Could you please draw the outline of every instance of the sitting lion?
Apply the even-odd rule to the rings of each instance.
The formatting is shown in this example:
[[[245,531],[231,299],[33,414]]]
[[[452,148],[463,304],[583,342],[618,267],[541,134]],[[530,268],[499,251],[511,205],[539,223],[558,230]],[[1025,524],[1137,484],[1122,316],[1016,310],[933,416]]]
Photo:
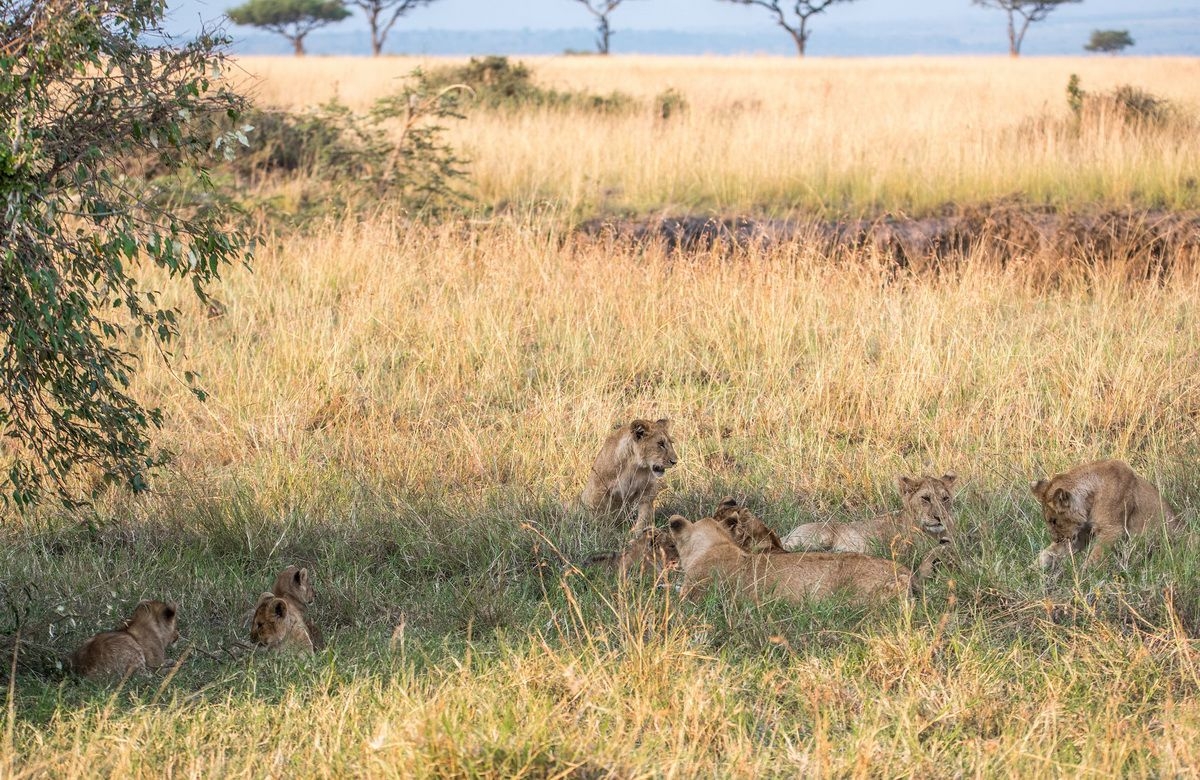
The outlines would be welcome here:
[[[753,514],[747,507],[738,504],[734,497],[726,497],[718,506],[714,512],[713,519],[728,530],[739,547],[748,552],[782,552],[786,551],[778,535]]]
[[[873,545],[881,545],[891,551],[893,557],[906,552],[913,546],[923,533],[937,540],[938,544],[947,544],[951,541],[952,517],[951,511],[952,489],[957,480],[957,474],[948,473],[940,477],[926,475],[916,478],[901,476],[897,481],[902,500],[902,508],[899,512],[882,515],[869,520],[847,523],[811,523],[798,526],[783,538],[783,546],[790,550],[798,549],[866,553],[871,551]]]
[[[594,555],[583,562],[582,566],[603,566],[624,576],[653,573],[657,575],[678,565],[679,557],[673,540],[667,531],[652,528],[633,538],[622,551]]]
[[[314,646],[301,614],[288,599],[277,597],[271,592],[263,592],[255,608],[251,630],[251,641],[272,651],[293,651],[311,654],[314,650]]]
[[[661,487],[661,479],[667,470],[678,462],[669,431],[669,421],[663,418],[653,422],[637,419],[613,432],[605,441],[592,467],[590,478],[582,494],[582,503],[594,511],[625,514],[636,506],[638,515],[632,531],[635,535],[653,526],[654,512],[654,501]]]
[[[313,603],[316,594],[311,582],[309,570],[291,565],[280,572],[272,588],[273,595],[288,602],[289,606],[300,616],[310,636],[314,649],[321,650],[324,646],[323,636],[320,630],[306,615],[308,605]]]
[[[1053,543],[1039,553],[1038,562],[1042,568],[1050,568],[1056,561],[1082,551],[1094,538],[1095,542],[1084,565],[1097,562],[1105,549],[1117,540],[1155,530],[1180,531],[1179,524],[1172,510],[1161,497],[1155,486],[1135,473],[1130,466],[1119,460],[1103,460],[1080,465],[1064,473],[1031,483],[1031,490],[1040,503]]]
[[[687,597],[703,593],[714,580],[724,581],[743,594],[757,601],[779,598],[792,603],[799,603],[810,597],[825,597],[840,591],[852,593],[856,601],[875,601],[906,597],[913,591],[913,575],[907,568],[892,561],[854,553],[782,552],[767,554],[748,553],[740,548],[726,529],[710,517],[692,523],[677,515],[671,518],[669,528],[678,549],[684,574],[682,592]]]
[[[70,656],[69,665],[79,674],[90,678],[119,677],[163,666],[165,662],[165,649],[180,637],[177,628],[177,608],[174,603],[158,601],[141,601],[120,628],[98,634],[90,638]]]

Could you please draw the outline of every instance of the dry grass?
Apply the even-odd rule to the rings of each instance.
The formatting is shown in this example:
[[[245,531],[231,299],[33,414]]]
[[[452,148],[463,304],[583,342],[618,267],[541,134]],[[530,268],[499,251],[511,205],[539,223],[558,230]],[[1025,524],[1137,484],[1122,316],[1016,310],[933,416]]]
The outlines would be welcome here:
[[[568,776],[1187,775],[1200,759],[1197,544],[1115,555],[1104,569],[1043,582],[1032,561],[1046,538],[1026,481],[1091,457],[1122,456],[1157,482],[1191,525],[1200,493],[1196,479],[1200,270],[1183,266],[1155,282],[1136,282],[1111,258],[1029,256],[1003,266],[981,253],[942,274],[898,274],[870,250],[830,257],[804,241],[745,251],[682,254],[581,239],[556,218],[586,202],[595,181],[614,176],[651,202],[684,183],[747,207],[787,176],[878,165],[888,186],[929,162],[975,199],[1008,190],[1024,175],[1053,180],[1080,152],[1028,151],[1010,179],[998,159],[1018,118],[965,127],[1016,100],[1015,118],[1058,105],[1069,70],[1102,84],[1133,80],[1186,103],[1192,61],[1020,61],[788,62],[781,61],[539,61],[554,83],[656,94],[666,73],[687,74],[692,110],[679,125],[656,129],[649,117],[486,116],[457,130],[471,144],[482,189],[524,206],[488,225],[410,226],[381,209],[268,241],[251,271],[231,270],[220,295],[228,311],[212,320],[190,302],[181,358],[213,395],[200,406],[162,365],[147,361],[139,390],[169,413],[160,441],[179,456],[148,497],[108,496],[88,518],[41,515],[3,529],[0,568],[4,599],[39,616],[80,614],[37,642],[64,653],[143,596],[176,598],[192,652],[178,675],[111,689],[23,669],[9,694],[0,759],[4,776]],[[852,517],[893,504],[896,473],[954,469],[961,473],[959,566],[911,606],[864,611],[835,600],[802,609],[677,601],[673,592],[561,572],[561,564],[621,538],[571,504],[604,433],[635,414],[672,417],[681,457],[659,511],[696,515],[732,491],[781,533],[804,520]],[[313,566],[329,652],[311,660],[214,658],[244,631],[239,617],[278,568],[297,560]],[[257,61],[270,92],[317,101],[317,73],[357,104],[385,85],[385,70],[362,82],[348,76],[365,61]],[[1145,175],[1154,142],[1174,148],[1176,172],[1196,168],[1193,148],[1124,136],[1120,144],[1084,143],[1095,163],[1127,185]],[[672,133],[692,141],[724,137],[724,152],[687,156]],[[822,92],[848,133],[803,112]],[[542,185],[564,205],[540,217],[527,198]],[[840,139],[817,166],[793,143]],[[762,103],[724,124],[718,114],[739,96]],[[1092,194],[1073,177],[1060,184],[1084,203]],[[912,113],[904,99],[928,92],[929,110]],[[961,153],[938,157],[939,138]]]
[[[481,203],[491,207],[546,201],[569,213],[697,211],[787,214],[795,210],[928,212],[950,203],[972,203],[1016,194],[1057,205],[1102,203],[1195,208],[1200,202],[1200,157],[1191,123],[1152,133],[1136,132],[1116,121],[1099,121],[1078,134],[1069,129],[1066,87],[1069,74],[1078,72],[1087,91],[1104,91],[1128,82],[1172,100],[1194,116],[1200,106],[1200,62],[1194,59],[1081,58],[1008,60],[992,58],[840,60],[639,58],[531,60],[537,80],[548,86],[630,93],[646,101],[671,86],[686,96],[691,110],[664,123],[649,106],[631,115],[607,116],[549,110],[515,115],[487,114],[455,128],[453,138],[471,161]],[[294,107],[316,104],[335,96],[361,111],[423,60],[253,58],[242,61],[263,103]]]

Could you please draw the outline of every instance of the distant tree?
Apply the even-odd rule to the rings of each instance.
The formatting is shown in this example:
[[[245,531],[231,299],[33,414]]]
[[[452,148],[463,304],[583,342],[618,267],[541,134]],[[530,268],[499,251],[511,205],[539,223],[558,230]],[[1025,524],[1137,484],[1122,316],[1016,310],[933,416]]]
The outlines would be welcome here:
[[[228,10],[227,15],[235,24],[258,27],[280,34],[293,43],[295,56],[305,55],[304,39],[313,30],[344,19],[351,14],[340,0],[249,0],[242,5]]]
[[[610,40],[612,33],[609,20],[609,16],[621,5],[624,0],[575,0],[585,6],[590,13],[597,18],[597,37],[596,42],[598,54],[608,55],[610,51]]]
[[[724,1],[748,6],[753,5],[760,6],[768,10],[776,19],[776,23],[791,35],[797,47],[799,56],[805,56],[807,43],[811,32],[808,28],[808,21],[810,17],[824,12],[828,7],[837,3],[853,2],[856,0],[724,0]],[[791,4],[796,21],[791,21],[787,15],[785,6]]]
[[[1117,53],[1130,46],[1135,44],[1128,30],[1093,30],[1089,43],[1084,46],[1085,50],[1090,52]]]
[[[1007,13],[1008,21],[1009,54],[1013,57],[1019,56],[1022,43],[1030,24],[1044,20],[1050,12],[1063,5],[1082,2],[1082,0],[972,0],[973,4],[982,7],[999,9]]]
[[[350,0],[353,4],[363,10],[369,23],[371,34],[372,53],[374,57],[380,55],[386,38],[392,28],[399,18],[411,10],[430,4],[436,0]]]

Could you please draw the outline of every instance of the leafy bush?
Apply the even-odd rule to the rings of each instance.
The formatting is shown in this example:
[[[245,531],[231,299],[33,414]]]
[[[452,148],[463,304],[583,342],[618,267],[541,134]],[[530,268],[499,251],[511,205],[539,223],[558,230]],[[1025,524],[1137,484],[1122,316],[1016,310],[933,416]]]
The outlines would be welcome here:
[[[522,63],[510,63],[506,56],[489,56],[482,58],[471,58],[467,64],[435,68],[428,73],[428,85],[434,89],[442,89],[457,85],[468,87],[470,92],[460,93],[459,99],[492,110],[515,110],[546,107],[612,113],[628,112],[636,108],[638,102],[627,94],[615,91],[605,95],[579,91],[562,91],[544,88],[534,83],[531,71]]]
[[[688,105],[686,98],[679,91],[672,87],[656,95],[654,99],[655,114],[662,119],[666,120],[673,116],[686,112]]]
[[[1071,74],[1067,85],[1068,105],[1079,122],[1094,121],[1101,117],[1115,117],[1127,124],[1143,126],[1162,126],[1176,115],[1176,109],[1169,100],[1157,96],[1141,88],[1126,84],[1104,93],[1091,93],[1082,89],[1079,78],[1076,74]]]

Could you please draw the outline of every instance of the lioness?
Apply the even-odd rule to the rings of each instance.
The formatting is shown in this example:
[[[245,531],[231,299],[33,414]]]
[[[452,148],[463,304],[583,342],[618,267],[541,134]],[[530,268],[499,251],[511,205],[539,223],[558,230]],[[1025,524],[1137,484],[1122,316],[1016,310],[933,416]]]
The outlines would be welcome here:
[[[865,553],[870,551],[873,544],[881,544],[891,551],[893,557],[910,549],[923,533],[937,540],[940,545],[951,541],[952,518],[951,513],[952,489],[957,480],[957,474],[947,473],[940,477],[925,475],[918,478],[900,476],[897,481],[902,500],[902,509],[898,512],[881,515],[870,520],[848,523],[811,523],[798,526],[783,538],[783,546],[790,550],[807,549]]]
[[[1153,485],[1138,475],[1124,461],[1109,459],[1084,464],[1050,478],[1031,482],[1031,490],[1040,503],[1053,543],[1039,553],[1038,564],[1046,569],[1062,558],[1083,550],[1094,537],[1095,543],[1084,564],[1096,563],[1110,544],[1124,537],[1138,535],[1154,530],[1174,529],[1178,526],[1174,514]]]
[[[302,616],[289,600],[278,597],[269,592],[262,593],[256,606],[251,629],[251,641],[271,651],[280,651],[287,650],[311,653],[315,650]]]
[[[675,514],[670,520],[669,528],[678,549],[684,574],[682,593],[686,596],[694,596],[704,591],[713,580],[722,580],[757,601],[774,598],[796,603],[811,597],[823,597],[844,590],[853,594],[858,601],[875,601],[908,596],[912,591],[913,575],[907,568],[892,561],[853,553],[804,552],[763,554],[748,553],[739,547],[725,528],[710,517],[693,522]]]
[[[272,588],[273,595],[286,601],[303,622],[315,650],[321,650],[324,646],[323,636],[320,630],[307,616],[307,608],[315,599],[315,591],[312,585],[308,569],[290,565],[279,573]]]
[[[653,572],[657,574],[678,564],[679,556],[673,540],[668,531],[652,528],[635,537],[619,552],[596,554],[584,561],[583,566],[604,566],[624,576]]]
[[[581,496],[583,504],[594,511],[624,513],[637,507],[637,518],[632,533],[637,534],[653,526],[654,512],[654,501],[661,487],[660,481],[666,470],[678,462],[669,431],[669,419],[660,419],[654,422],[638,419],[613,432],[605,441],[591,469],[591,476]]]
[[[749,552],[784,552],[785,548],[777,534],[754,515],[745,506],[739,505],[734,497],[726,497],[715,509],[713,519],[727,529],[739,547]]]
[[[165,661],[165,648],[178,639],[176,607],[174,603],[158,601],[142,601],[135,608],[132,614],[119,629],[100,633],[90,638],[70,656],[69,663],[76,672],[86,677],[118,677],[162,666]]]

